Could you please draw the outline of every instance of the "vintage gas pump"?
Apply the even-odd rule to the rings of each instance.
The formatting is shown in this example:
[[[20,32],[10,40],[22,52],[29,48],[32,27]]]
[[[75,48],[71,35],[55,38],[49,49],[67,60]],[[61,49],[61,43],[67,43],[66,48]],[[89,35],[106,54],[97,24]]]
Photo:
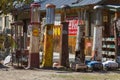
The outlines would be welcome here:
[[[60,44],[61,49],[60,54],[60,66],[69,67],[69,57],[68,44],[68,28],[69,22],[66,22],[66,10],[70,8],[70,6],[68,5],[62,5],[61,7],[63,10],[62,9],[63,13],[63,18],[64,18],[62,23],[61,24],[61,31]]]
[[[39,58],[39,48],[40,44],[38,43],[40,43],[39,39],[40,27],[40,4],[36,3],[32,3],[31,6],[31,21],[32,31],[30,33],[30,46],[29,53],[28,64],[28,68],[39,68],[39,61],[40,63]]]
[[[11,23],[12,32],[11,35],[14,39],[15,40],[15,45],[14,48],[12,49],[12,52],[15,52],[16,60],[18,64],[18,67],[19,67],[19,63],[22,55],[21,51],[22,52],[22,48],[24,47],[22,46],[23,44],[22,44],[22,37],[23,37],[23,22],[18,21]],[[13,55],[12,58],[13,58]],[[12,59],[13,60],[13,59]],[[13,62],[13,61],[12,62]]]
[[[44,43],[44,51],[43,58],[42,67],[43,67],[47,68],[52,67],[53,63],[53,29],[54,25],[55,11],[55,5],[51,4],[47,4],[46,7],[47,8],[46,13],[46,19],[47,17],[46,22],[47,26],[46,24],[45,29]]]
[[[102,26],[103,28],[102,24],[102,20],[103,20],[101,16],[102,16],[102,12],[103,6],[99,5],[95,6],[94,8],[96,11],[96,26],[94,28],[93,43],[92,52],[92,59],[97,61],[101,61],[102,59],[102,53],[101,55],[102,51]]]

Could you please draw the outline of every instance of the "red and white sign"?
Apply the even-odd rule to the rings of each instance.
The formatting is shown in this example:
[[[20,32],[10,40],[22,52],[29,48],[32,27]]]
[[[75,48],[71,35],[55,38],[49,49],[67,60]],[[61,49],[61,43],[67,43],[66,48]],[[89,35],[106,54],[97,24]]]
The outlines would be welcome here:
[[[69,22],[69,35],[76,35],[77,33],[78,22],[78,18],[76,17],[69,17],[68,19],[67,17],[67,22]]]

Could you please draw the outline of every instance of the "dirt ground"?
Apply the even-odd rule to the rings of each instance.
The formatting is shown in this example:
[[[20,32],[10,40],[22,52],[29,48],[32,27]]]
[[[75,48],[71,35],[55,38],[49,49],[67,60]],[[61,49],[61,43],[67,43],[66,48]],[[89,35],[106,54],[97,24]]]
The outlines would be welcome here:
[[[29,70],[21,69],[16,69],[12,67],[8,67],[10,68],[0,68],[0,80],[120,80],[120,71],[115,71],[99,72],[81,72],[67,71],[63,70],[65,71],[61,70],[63,71],[59,70],[54,70],[38,69]]]

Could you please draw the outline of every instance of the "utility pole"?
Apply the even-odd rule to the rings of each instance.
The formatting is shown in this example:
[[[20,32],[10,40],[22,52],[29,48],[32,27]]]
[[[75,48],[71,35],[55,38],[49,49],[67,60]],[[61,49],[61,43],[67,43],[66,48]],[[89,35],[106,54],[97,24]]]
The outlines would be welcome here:
[[[96,10],[96,26],[94,28],[93,43],[92,52],[92,59],[97,61],[101,61],[102,59],[102,27],[103,29],[102,22],[102,12],[103,6],[99,5],[95,6],[94,5],[94,9]]]
[[[60,56],[60,66],[69,67],[69,57],[68,44],[68,27],[69,23],[65,21],[66,19],[66,10],[70,8],[68,5],[64,5],[62,6],[61,6],[63,10],[63,16],[64,14],[63,18],[64,18],[61,24],[61,31],[60,44],[61,49]]]
[[[39,62],[40,64],[39,57],[40,59],[39,55],[39,51],[40,41],[39,37],[40,29],[40,5],[37,3],[32,3],[31,6],[31,21],[32,31],[30,33],[30,48],[29,53],[28,64],[28,68],[39,68]]]
[[[46,24],[45,29],[44,42],[44,52],[43,50],[44,54],[43,52],[43,58],[42,67],[45,68],[51,68],[53,64],[53,29],[54,25],[55,13],[55,5],[51,4],[47,4],[46,7],[47,8],[46,13]]]

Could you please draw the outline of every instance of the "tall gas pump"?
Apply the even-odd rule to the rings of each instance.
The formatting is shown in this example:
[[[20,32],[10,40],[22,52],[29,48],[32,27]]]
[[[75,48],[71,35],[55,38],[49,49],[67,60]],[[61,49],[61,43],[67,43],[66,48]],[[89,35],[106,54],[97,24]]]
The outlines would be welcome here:
[[[46,22],[47,26],[46,24],[45,29],[44,43],[44,51],[43,58],[42,67],[47,68],[48,68],[52,67],[53,63],[53,29],[54,25],[55,13],[55,5],[51,4],[47,4],[46,7],[47,8],[46,13],[46,19],[47,17]]]
[[[68,28],[69,22],[66,22],[66,10],[70,8],[70,6],[68,5],[63,5],[61,6],[62,10],[62,15],[64,19],[63,20],[61,24],[61,30],[60,43],[61,50],[60,51],[60,66],[69,67],[69,57],[68,44]]]
[[[30,33],[30,46],[29,53],[28,64],[28,68],[39,68],[39,62],[40,64],[39,57],[40,59],[39,54],[39,50],[40,40],[39,42],[40,38],[39,40],[40,26],[40,4],[39,4],[35,2],[31,4],[31,21],[32,31]]]
[[[22,52],[23,46],[22,45],[24,44],[22,44],[23,30],[23,22],[19,21],[17,21],[12,23],[11,22],[11,26],[12,34],[11,32],[12,39],[13,37],[15,41],[14,48],[12,48],[12,53],[14,52],[15,53],[15,57],[19,68],[19,66],[20,61],[21,61],[23,60],[20,60],[22,56]],[[12,58],[12,62],[13,64],[13,60]],[[22,66],[22,62],[21,63]],[[12,54],[12,55],[13,55],[14,54]],[[13,59],[13,56],[12,57]]]
[[[103,29],[102,21],[103,23],[102,19],[103,20],[101,16],[102,16],[102,12],[103,6],[99,5],[95,5],[97,6],[94,6],[94,8],[96,11],[96,26],[94,28],[93,43],[92,52],[92,59],[98,61],[102,61],[102,27]]]

